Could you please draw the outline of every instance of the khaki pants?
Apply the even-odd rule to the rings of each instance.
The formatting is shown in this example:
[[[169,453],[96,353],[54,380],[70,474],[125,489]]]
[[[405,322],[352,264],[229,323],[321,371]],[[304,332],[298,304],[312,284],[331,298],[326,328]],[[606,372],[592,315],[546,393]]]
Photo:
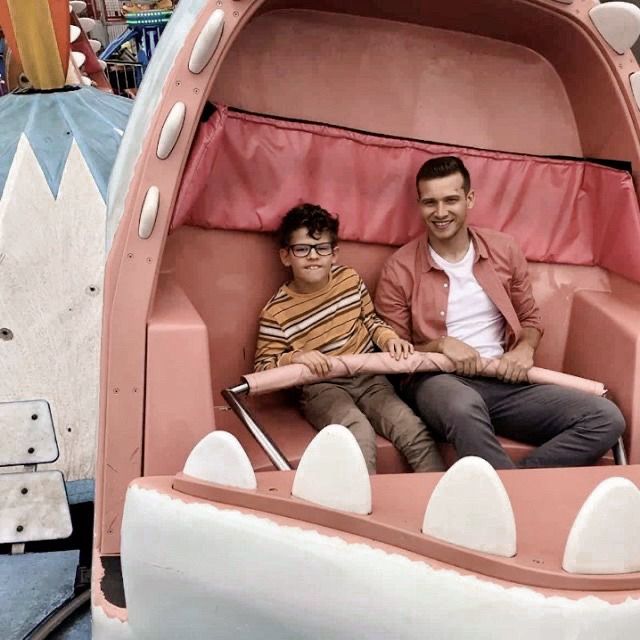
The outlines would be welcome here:
[[[308,421],[319,430],[330,424],[340,424],[348,428],[354,435],[363,453],[370,474],[375,473],[376,465],[376,454],[375,433],[385,437],[402,453],[414,471],[439,471],[444,469],[444,465],[433,439],[424,424],[398,396],[389,381],[383,375],[362,375],[351,378],[337,378],[330,381],[306,385],[302,389],[301,408]]]

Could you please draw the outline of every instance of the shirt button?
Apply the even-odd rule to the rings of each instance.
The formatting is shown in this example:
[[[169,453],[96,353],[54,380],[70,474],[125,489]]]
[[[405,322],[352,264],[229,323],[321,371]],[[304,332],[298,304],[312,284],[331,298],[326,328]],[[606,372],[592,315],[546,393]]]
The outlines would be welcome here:
[[[448,283],[444,283],[443,287],[446,288],[448,288],[449,284],[448,286]]]
[[[440,316],[444,316],[445,314],[445,312],[444,311],[440,311]]]

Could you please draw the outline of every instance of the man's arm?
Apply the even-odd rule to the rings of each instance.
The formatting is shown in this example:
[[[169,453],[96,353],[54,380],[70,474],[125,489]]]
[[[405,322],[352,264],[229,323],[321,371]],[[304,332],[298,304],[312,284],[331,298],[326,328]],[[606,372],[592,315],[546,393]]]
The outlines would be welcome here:
[[[533,368],[535,351],[539,343],[541,336],[541,332],[537,329],[529,327],[524,327],[516,344],[512,349],[504,353],[500,360],[497,371],[496,377],[505,382],[514,383],[519,383],[526,382],[529,369]]]
[[[533,295],[531,283],[529,276],[527,261],[519,247],[514,242],[511,257],[513,271],[509,293],[512,304],[520,322],[522,328],[532,328],[537,329],[540,337],[543,333],[542,319],[539,308]],[[537,341],[533,348],[537,347]],[[518,342],[523,338],[519,337]]]
[[[384,321],[396,332],[401,339],[412,341],[412,328],[410,303],[401,286],[400,281],[391,264],[387,262],[383,267],[376,290],[375,301],[375,308]]]
[[[543,333],[542,323],[539,309],[533,296],[532,289],[528,273],[528,266],[525,258],[519,247],[514,243],[512,254],[513,274],[510,293],[511,300],[522,327],[520,334],[515,345],[502,356],[497,372],[497,377],[505,382],[514,383],[521,383],[527,381],[527,373],[534,363],[534,355]]]
[[[482,368],[482,361],[479,352],[469,345],[460,340],[450,336],[443,336],[435,340],[415,345],[415,350],[426,352],[440,353],[445,355],[453,362],[456,367],[456,374],[463,376],[475,376]]]

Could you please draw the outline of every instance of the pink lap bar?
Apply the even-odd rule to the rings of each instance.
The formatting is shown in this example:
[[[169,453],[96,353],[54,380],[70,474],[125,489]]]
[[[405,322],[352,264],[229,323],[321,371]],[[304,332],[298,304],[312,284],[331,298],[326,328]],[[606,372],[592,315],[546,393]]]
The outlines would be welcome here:
[[[387,353],[374,353],[370,354],[332,356],[333,366],[328,375],[323,377],[314,374],[303,364],[293,364],[265,371],[248,374],[243,377],[249,387],[249,395],[256,395],[344,376],[353,376],[361,374],[403,374],[421,372],[444,372],[451,373],[455,371],[455,366],[445,355],[434,353],[415,353],[405,359],[397,361]],[[602,383],[567,374],[541,368],[533,367],[528,372],[529,383],[548,384],[555,384],[600,396],[605,395],[606,389]],[[483,359],[483,368],[480,375],[495,378],[499,361],[494,359]]]

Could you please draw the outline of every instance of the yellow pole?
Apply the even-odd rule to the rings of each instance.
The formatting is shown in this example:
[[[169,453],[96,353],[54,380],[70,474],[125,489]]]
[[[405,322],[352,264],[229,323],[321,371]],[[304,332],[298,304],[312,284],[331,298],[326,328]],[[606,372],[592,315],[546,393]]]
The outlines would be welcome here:
[[[61,61],[51,12],[48,0],[7,0],[8,7],[17,43],[19,56],[24,72],[35,89],[56,89],[65,85],[67,61]]]

